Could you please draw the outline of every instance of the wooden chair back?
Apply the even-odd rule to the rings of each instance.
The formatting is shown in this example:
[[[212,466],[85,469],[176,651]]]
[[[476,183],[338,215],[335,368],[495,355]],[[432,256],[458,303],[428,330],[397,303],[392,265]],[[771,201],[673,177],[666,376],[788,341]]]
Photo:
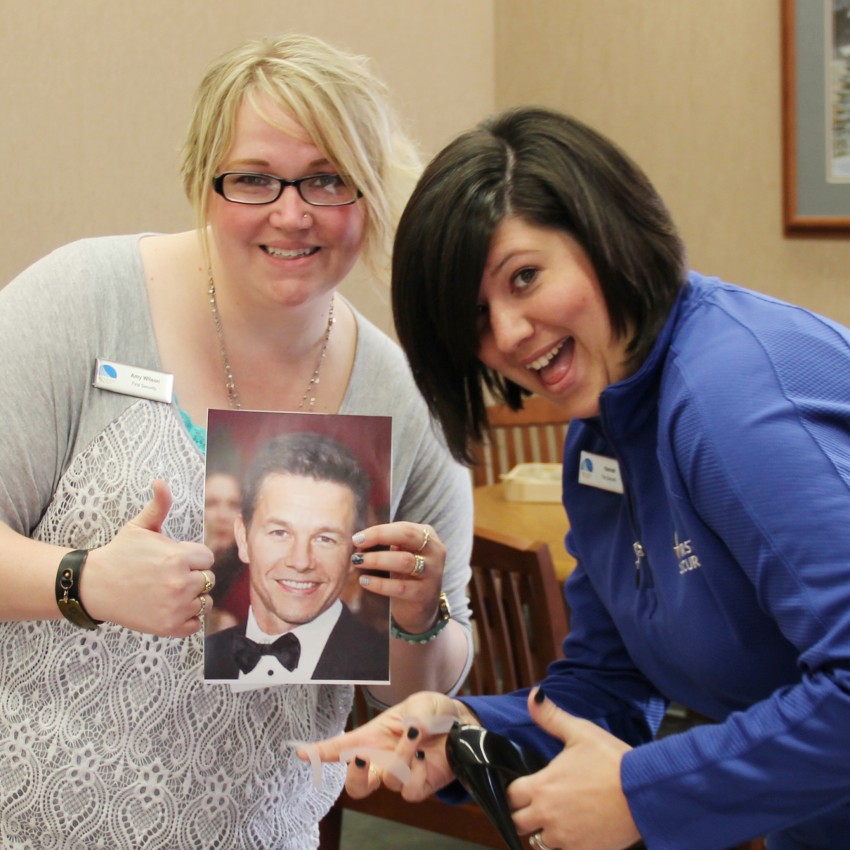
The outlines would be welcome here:
[[[476,644],[475,658],[467,682],[468,692],[478,694],[495,694],[508,692],[532,685],[544,677],[548,663],[561,656],[561,643],[569,628],[561,585],[555,574],[549,548],[545,543],[525,541],[492,531],[478,528],[475,536],[472,560],[472,578],[469,589]]]
[[[476,463],[472,468],[474,486],[482,486],[498,483],[501,475],[508,472],[519,463],[561,463],[568,422],[564,413],[545,398],[538,396],[530,396],[524,400],[523,410],[514,411],[503,404],[488,406],[488,417],[491,428],[489,435],[482,444],[474,449]]]
[[[548,547],[543,543],[525,541],[483,529],[476,529],[472,554],[472,580],[469,588],[476,648],[474,663],[463,691],[476,694],[497,693],[535,684],[544,674],[547,664],[560,656],[560,645],[568,627],[561,586],[555,574]],[[320,825],[320,850],[339,850],[343,809],[348,809],[497,849],[504,848],[504,842],[477,804],[449,805],[433,797],[417,804],[407,803],[399,795],[382,788],[365,799],[353,800],[344,792]],[[371,714],[359,687],[350,724],[360,723]]]

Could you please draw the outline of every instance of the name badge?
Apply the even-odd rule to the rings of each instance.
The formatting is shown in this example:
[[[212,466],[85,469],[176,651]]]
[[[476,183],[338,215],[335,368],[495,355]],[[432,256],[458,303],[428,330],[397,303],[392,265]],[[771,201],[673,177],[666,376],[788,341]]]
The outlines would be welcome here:
[[[582,450],[581,454],[578,479],[580,484],[594,487],[616,493],[623,494],[624,490],[620,474],[618,460]]]
[[[171,403],[173,390],[173,375],[143,368],[130,366],[101,358],[96,358],[92,385],[96,388],[130,396],[167,403]]]

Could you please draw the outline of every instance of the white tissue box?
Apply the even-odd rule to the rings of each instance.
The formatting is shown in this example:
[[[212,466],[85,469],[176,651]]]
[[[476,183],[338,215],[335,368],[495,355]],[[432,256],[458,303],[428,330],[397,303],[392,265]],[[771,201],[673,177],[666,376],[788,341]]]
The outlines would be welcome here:
[[[504,486],[506,500],[516,502],[527,502],[560,503],[562,494],[562,464],[550,463],[524,463],[516,466],[508,473],[501,476]]]

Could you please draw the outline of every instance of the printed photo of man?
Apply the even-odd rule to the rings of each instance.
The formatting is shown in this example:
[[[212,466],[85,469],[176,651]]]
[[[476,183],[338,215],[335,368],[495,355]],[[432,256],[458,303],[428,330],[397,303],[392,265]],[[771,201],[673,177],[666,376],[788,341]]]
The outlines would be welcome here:
[[[238,558],[247,565],[250,605],[246,621],[205,638],[205,679],[238,679],[241,685],[269,685],[311,681],[388,681],[389,637],[359,620],[340,598],[351,571],[352,535],[369,524],[370,477],[351,450],[331,437],[309,431],[279,434],[265,443],[255,455],[243,482],[241,515],[234,521]]]

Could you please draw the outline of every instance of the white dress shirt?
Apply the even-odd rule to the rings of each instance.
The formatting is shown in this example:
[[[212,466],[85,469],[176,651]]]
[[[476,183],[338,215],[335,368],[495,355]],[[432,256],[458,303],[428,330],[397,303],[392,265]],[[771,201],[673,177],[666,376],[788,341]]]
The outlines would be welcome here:
[[[255,668],[247,673],[240,672],[238,680],[231,684],[232,690],[245,690],[253,688],[287,684],[311,682],[313,673],[328,640],[342,612],[342,602],[337,599],[329,608],[312,621],[290,630],[299,640],[301,647],[299,663],[292,671],[287,670],[273,655],[265,655],[261,657]],[[249,610],[245,636],[259,644],[271,644],[285,632],[269,635],[260,629],[252,608]]]

